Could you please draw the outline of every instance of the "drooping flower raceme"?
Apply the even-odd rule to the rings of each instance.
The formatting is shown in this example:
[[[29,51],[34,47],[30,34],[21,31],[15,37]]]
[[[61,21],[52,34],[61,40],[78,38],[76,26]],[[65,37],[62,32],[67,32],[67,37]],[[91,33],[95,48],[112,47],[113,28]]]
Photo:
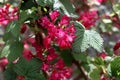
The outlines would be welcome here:
[[[60,48],[71,48],[71,43],[73,43],[73,39],[75,38],[75,33],[74,35],[75,31],[74,24],[69,25],[70,23],[70,18],[66,16],[67,15],[62,16],[61,20],[59,21],[57,25],[54,24],[55,20],[56,20],[60,13],[57,11],[55,11],[51,13],[50,16],[52,21],[49,21],[51,20],[47,18],[49,17],[44,16],[46,17],[41,18],[42,23],[41,21],[40,25],[42,25],[42,27],[46,28],[48,32],[48,34],[44,40],[45,40],[45,42],[44,46],[46,46],[46,49],[49,45],[50,47],[51,42],[55,42]]]

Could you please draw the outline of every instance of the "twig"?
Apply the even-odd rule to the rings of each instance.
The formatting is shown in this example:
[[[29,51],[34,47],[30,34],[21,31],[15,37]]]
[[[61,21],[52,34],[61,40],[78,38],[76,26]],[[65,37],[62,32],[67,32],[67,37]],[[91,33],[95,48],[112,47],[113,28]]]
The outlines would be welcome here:
[[[80,71],[83,76],[85,80],[90,80],[85,69],[84,68],[79,62],[74,59],[73,63],[74,61],[74,63]]]
[[[113,4],[111,0],[109,0],[111,7],[111,8],[115,15],[116,14],[117,16],[117,14],[113,8]]]

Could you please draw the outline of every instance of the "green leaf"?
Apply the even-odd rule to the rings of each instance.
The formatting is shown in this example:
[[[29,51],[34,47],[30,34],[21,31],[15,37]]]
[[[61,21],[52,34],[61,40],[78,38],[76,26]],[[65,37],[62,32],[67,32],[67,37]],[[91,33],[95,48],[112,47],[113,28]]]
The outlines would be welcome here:
[[[33,7],[37,7],[37,6],[34,1],[35,0],[23,0],[26,2],[22,2],[20,9],[23,10],[31,9]],[[40,0],[40,1],[41,1],[42,0]]]
[[[2,50],[0,54],[0,57],[8,57],[9,62],[11,62],[15,60],[16,59],[21,56],[23,50],[23,46],[22,42],[21,42],[17,40],[14,40],[11,42],[12,41],[6,42],[6,44]]]
[[[44,6],[52,4],[53,0],[36,0],[37,4],[44,7]]]
[[[25,21],[29,19],[29,20],[32,19],[37,19],[38,17],[38,15],[36,13],[36,8],[34,6],[33,8],[25,10],[21,10],[19,20],[20,23],[24,23]]]
[[[99,34],[100,33],[95,32],[97,31],[89,30],[85,30],[83,26],[83,25],[78,22],[75,22],[76,31],[76,35],[77,37],[74,42],[73,47],[73,51],[77,53],[83,52],[87,50],[87,48],[92,47],[98,51],[99,52],[103,51],[102,50],[103,44],[103,40]]]
[[[81,44],[82,46],[83,37],[85,30],[83,25],[79,22],[75,22],[75,24],[74,24],[76,29],[76,33],[75,33],[77,37],[76,39],[75,37],[74,44],[72,46],[73,51],[77,53],[80,53],[81,51]]]
[[[21,10],[20,15],[19,21],[22,23],[23,22],[28,18],[29,18],[29,13],[28,15],[27,11],[22,11]]]
[[[46,79],[43,74],[41,70],[39,73],[31,73],[24,79],[27,80],[46,80]]]
[[[18,75],[14,72],[12,67],[10,67],[6,69],[4,73],[4,80],[16,80],[16,75]]]
[[[5,32],[4,36],[3,37],[3,41],[7,42],[8,40],[11,41],[9,40],[13,41],[15,39],[16,39],[12,33],[10,32]]]
[[[60,11],[65,13],[64,14],[68,15],[67,16],[75,18],[78,17],[77,12],[76,14],[75,9],[74,5],[69,1],[71,0],[55,0],[54,5],[54,9],[62,10]]]
[[[86,39],[86,43],[82,45],[86,45],[81,47],[83,47],[83,49],[84,51],[84,47],[87,45],[89,45],[89,46],[94,48],[95,49],[100,52],[102,51],[103,44],[103,40],[99,34],[100,33],[95,32],[97,31],[90,30],[86,30],[84,35],[84,39]],[[84,40],[83,39],[83,41],[84,41]]]
[[[8,25],[6,29],[5,33],[3,37],[3,39],[5,42],[10,41],[12,41],[18,38],[19,38],[21,25],[18,21],[14,21],[9,24]]]
[[[9,47],[10,49],[10,45],[6,43],[2,50],[0,54],[0,57],[7,57],[10,52]]]
[[[77,53],[73,54],[74,58],[78,61],[81,60],[83,62],[87,62],[87,55],[85,54],[75,54]]]
[[[28,68],[29,72],[28,70],[28,76],[29,74],[29,73],[36,72],[38,72],[41,67],[42,63],[40,59],[34,58],[33,59],[32,58],[28,64],[29,67]]]
[[[120,57],[117,57],[115,58],[111,61],[110,66],[112,76],[117,77],[115,78],[120,78]]]
[[[119,15],[120,15],[120,3],[117,3],[113,5],[113,8],[115,12]],[[114,14],[114,13],[113,12],[113,14]]]
[[[10,46],[9,51],[10,51],[8,57],[9,62],[11,62],[15,60],[19,57],[21,56],[23,50],[23,46],[22,42],[21,42],[17,40],[16,41],[10,42]]]
[[[73,57],[70,50],[63,50],[61,54],[61,56],[67,66],[71,66],[72,65]]]
[[[18,74],[16,75],[20,75],[25,76],[27,73],[27,69],[28,63],[26,59],[22,58],[21,57],[17,63],[16,65],[15,63],[13,70],[14,68],[14,71]]]
[[[91,80],[100,80],[100,70],[96,69],[94,69],[91,73],[90,71],[90,76]]]
[[[14,70],[18,75],[20,75],[25,76],[25,80],[46,80],[43,74],[42,75],[42,71],[41,73],[40,70],[42,63],[40,59],[34,58],[29,61],[28,61],[24,58],[20,58],[20,59],[17,63],[16,65],[15,63]],[[23,67],[23,65],[24,65],[24,66]]]

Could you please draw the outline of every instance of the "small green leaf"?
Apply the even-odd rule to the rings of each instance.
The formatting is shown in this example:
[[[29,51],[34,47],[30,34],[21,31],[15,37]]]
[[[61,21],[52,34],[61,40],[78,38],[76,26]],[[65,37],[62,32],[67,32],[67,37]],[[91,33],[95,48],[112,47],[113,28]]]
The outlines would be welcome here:
[[[22,2],[20,9],[23,10],[31,9],[32,7],[36,7],[37,6],[34,1],[35,0],[23,0],[26,2]],[[42,0],[40,0],[40,1],[41,1]]]
[[[104,60],[103,59],[99,57],[95,57],[93,63],[94,65],[99,66],[104,66]]]
[[[5,33],[3,37],[3,39],[5,42],[10,41],[12,41],[19,38],[21,25],[18,21],[14,21],[9,24],[7,26]]]
[[[4,80],[16,80],[16,77],[17,75],[14,71],[12,67],[10,67],[6,69],[4,73]]]
[[[11,62],[15,60],[16,59],[21,56],[23,50],[23,46],[22,42],[21,42],[17,40],[12,42],[11,41],[9,50],[10,52],[8,56],[8,60]]]
[[[67,66],[71,66],[72,65],[73,57],[70,50],[63,50],[61,54],[61,56]]]
[[[4,57],[8,56],[8,55],[10,52],[9,47],[10,49],[10,45],[6,43],[2,50],[0,54],[0,57]]]
[[[90,76],[91,80],[100,80],[100,70],[96,69],[92,69],[94,70],[91,72],[90,71]]]
[[[46,80],[46,79],[43,74],[41,70],[39,73],[31,73],[24,79],[27,80]]]
[[[117,77],[115,78],[120,78],[120,57],[115,57],[117,58],[114,58],[110,64],[110,67],[112,76]]]
[[[47,5],[49,0],[36,0],[37,4],[41,6],[43,6]]]
[[[77,53],[73,54],[74,58],[78,61],[80,60],[84,62],[87,62],[87,55],[85,54],[75,54]]]
[[[20,58],[18,62],[15,64],[13,70],[14,68],[14,70],[17,74],[18,75],[26,76],[25,75],[27,74],[27,70],[28,64],[27,60],[23,58]]]
[[[3,37],[3,41],[6,42],[11,40],[12,42],[15,38],[14,35],[10,32],[5,32],[4,36]]]
[[[24,23],[25,21],[29,19],[30,20],[31,19],[35,19],[39,18],[37,14],[36,13],[36,8],[34,6],[33,8],[26,10],[21,10],[19,20],[20,23]]]
[[[20,12],[20,16],[19,20],[21,23],[25,21],[29,16],[30,15],[26,12],[28,11],[22,11]]]
[[[71,0],[55,0],[54,5],[54,9],[62,10],[60,11],[65,13],[64,14],[68,15],[67,16],[75,18],[78,17],[77,12],[76,14],[75,9],[74,5],[69,1]]]
[[[42,63],[40,59],[34,58],[32,59],[31,59],[28,65],[29,66],[28,68],[29,72],[28,70],[28,76],[29,74],[29,73],[36,72],[38,72],[41,67]]]

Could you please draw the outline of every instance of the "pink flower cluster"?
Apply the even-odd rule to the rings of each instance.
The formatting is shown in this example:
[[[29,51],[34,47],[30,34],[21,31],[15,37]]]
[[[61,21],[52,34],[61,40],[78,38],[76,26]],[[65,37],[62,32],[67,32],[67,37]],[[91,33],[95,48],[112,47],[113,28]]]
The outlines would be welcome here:
[[[50,47],[52,42],[58,44],[59,47],[63,49],[64,48],[71,48],[71,42],[72,44],[75,37],[76,37],[74,33],[75,33],[75,30],[73,22],[70,26],[70,18],[66,16],[67,15],[62,16],[61,20],[55,25],[56,18],[57,20],[58,18],[60,13],[57,11],[55,11],[50,14],[50,19],[46,16],[40,19],[42,21],[38,23],[40,24],[40,25],[46,29],[47,29],[47,35],[44,39],[44,43],[43,43],[45,47],[46,48]]]
[[[74,23],[70,24],[70,18],[66,16],[67,15],[62,16],[61,20],[56,23],[56,21],[60,15],[61,14],[57,11],[55,11],[50,14],[50,19],[46,16],[40,19],[39,23],[42,27],[40,28],[43,28],[47,30],[47,32],[45,36],[43,38],[43,45],[37,44],[37,40],[36,42],[35,38],[30,38],[24,41],[24,48],[22,56],[28,60],[28,61],[32,59],[34,57],[36,57],[42,60],[43,64],[42,66],[42,70],[49,76],[48,80],[64,80],[70,78],[72,72],[71,67],[67,67],[64,62],[61,58],[59,54],[59,52],[58,52],[53,48],[53,44],[57,45],[61,48],[59,49],[71,48],[71,44],[72,44],[75,37],[76,37],[74,33],[75,33]],[[24,31],[26,28],[24,30],[25,25],[23,25],[23,28],[21,30],[22,33],[24,33]],[[30,47],[34,48],[34,49],[32,52]]]
[[[12,21],[18,19],[18,12],[17,14],[18,8],[16,7],[11,8],[11,5],[10,4],[6,4],[3,8],[0,8],[0,26],[5,26]]]
[[[42,70],[43,70],[49,75],[50,74],[49,80],[63,80],[69,78],[70,78],[71,74],[72,70],[71,72],[71,67],[66,67],[65,63],[64,62],[61,58],[59,58],[58,54],[56,54],[54,49],[53,48],[49,48],[51,49],[48,49],[48,54],[44,60],[44,65],[43,63]],[[57,60],[57,62],[56,63],[53,61]]]
[[[80,18],[79,16],[78,21],[82,22],[82,23],[85,27],[86,29],[90,29],[92,27],[90,26],[95,26],[96,21],[98,18],[97,11],[85,11],[80,13]]]
[[[24,42],[24,47],[23,54],[22,54],[24,58],[25,58],[29,61],[30,60],[34,57],[36,57],[42,60],[43,63],[42,67],[42,69],[47,75],[51,76],[47,79],[50,80],[61,80],[61,79],[63,80],[69,78],[70,78],[70,77],[72,73],[71,67],[67,67],[64,62],[59,55],[54,49],[53,47],[48,47],[50,48],[45,49],[36,43],[34,38],[32,38],[28,39],[28,40]],[[36,54],[33,55],[32,51],[30,49],[30,44],[35,50]],[[24,76],[20,77],[22,76],[18,76],[19,80],[22,80]]]

